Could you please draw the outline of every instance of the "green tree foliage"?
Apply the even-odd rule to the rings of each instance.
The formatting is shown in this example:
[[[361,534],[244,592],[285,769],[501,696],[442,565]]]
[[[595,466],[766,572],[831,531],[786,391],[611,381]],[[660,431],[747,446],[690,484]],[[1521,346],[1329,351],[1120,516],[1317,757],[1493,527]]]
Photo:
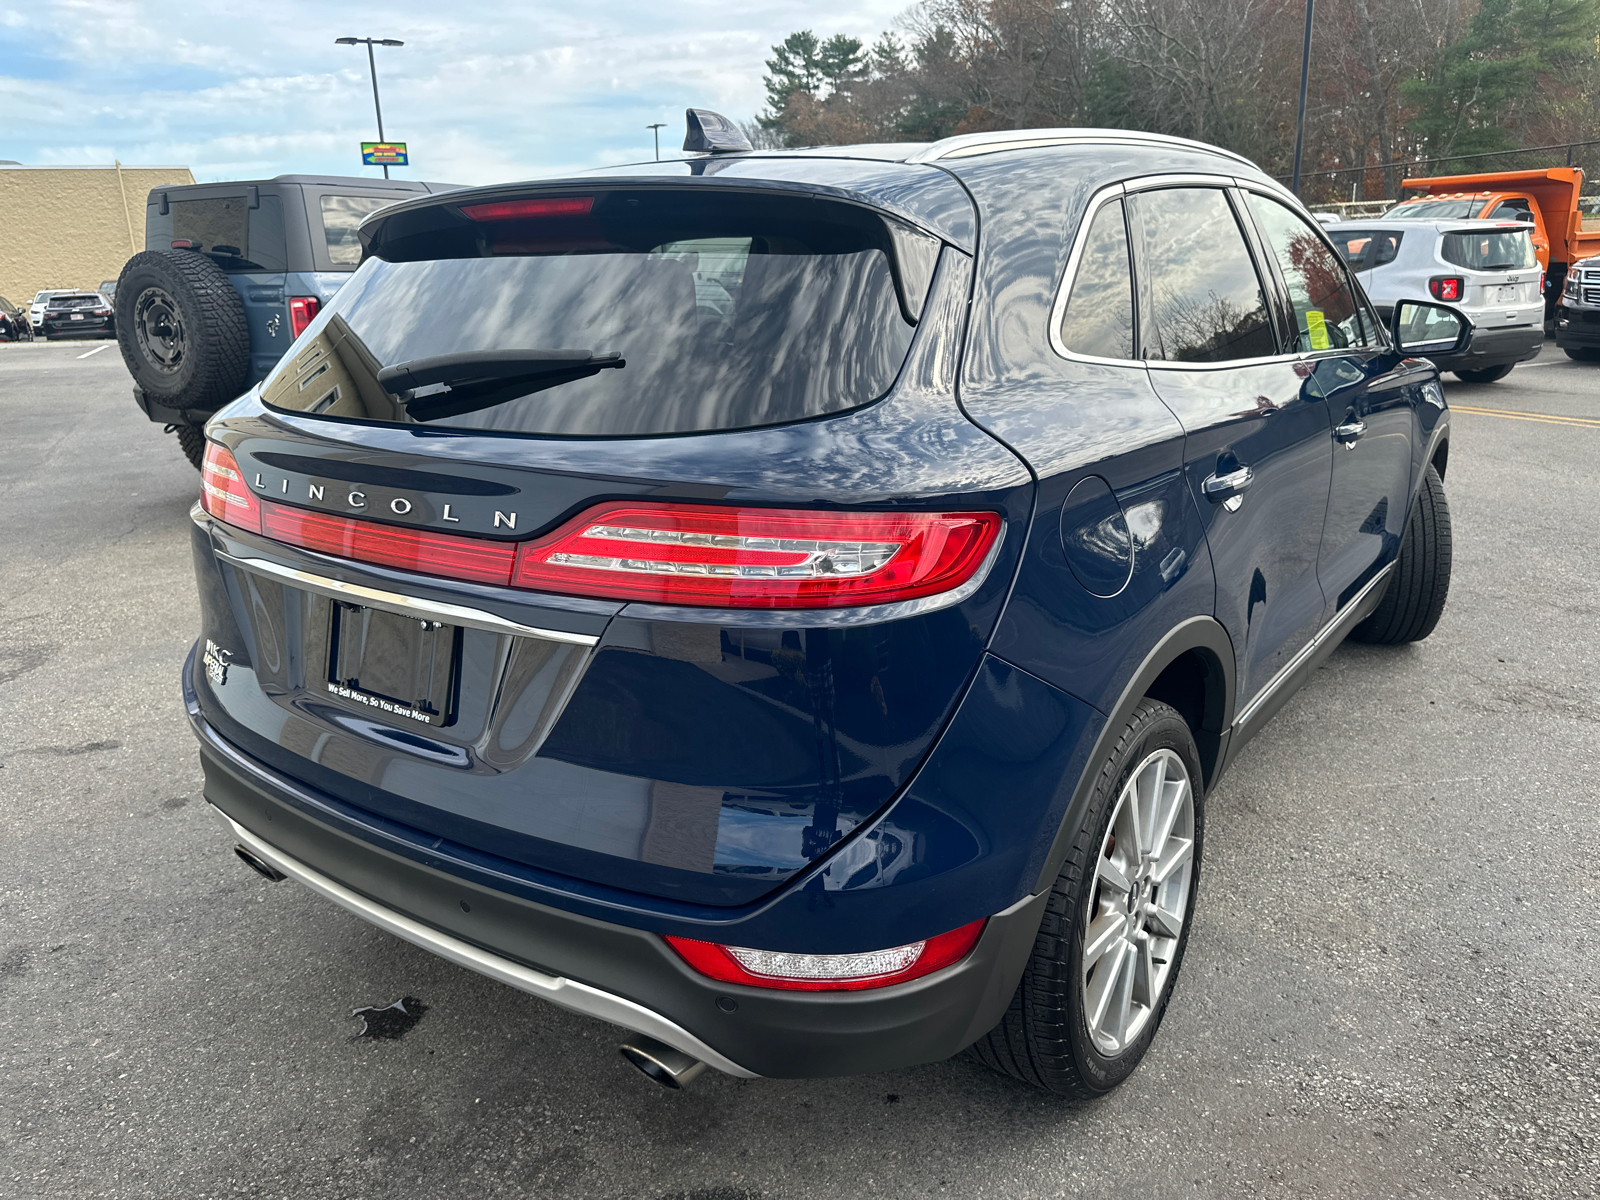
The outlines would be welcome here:
[[[869,48],[842,33],[822,39],[809,29],[790,34],[767,61],[767,107],[756,120],[771,140],[790,146],[886,140],[929,140],[970,131],[1045,126],[1123,127],[1195,137],[1244,153],[1272,171],[1285,172],[1293,143],[1304,0],[922,0]],[[1307,170],[1378,165],[1381,191],[1391,194],[1405,160],[1593,137],[1600,128],[1600,0],[1317,0],[1307,135]]]

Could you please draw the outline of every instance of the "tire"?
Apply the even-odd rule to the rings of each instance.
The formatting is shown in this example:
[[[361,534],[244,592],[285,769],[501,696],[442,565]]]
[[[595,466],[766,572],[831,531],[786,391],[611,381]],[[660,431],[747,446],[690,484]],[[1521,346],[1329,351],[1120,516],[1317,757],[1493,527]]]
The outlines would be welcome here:
[[[1382,600],[1372,614],[1351,630],[1351,639],[1372,644],[1398,644],[1422,640],[1432,632],[1441,616],[1448,594],[1453,553],[1451,520],[1441,478],[1430,465],[1407,526],[1397,562]]]
[[[191,251],[145,251],[131,257],[119,277],[114,314],[118,345],[135,383],[152,399],[173,408],[213,411],[243,392],[249,372],[249,335],[242,300],[225,273],[208,258]]]
[[[1099,777],[1082,824],[1052,888],[1034,948],[1016,992],[1000,1024],[972,1047],[976,1057],[991,1068],[1058,1095],[1087,1099],[1111,1090],[1131,1074],[1146,1053],[1166,1010],[1185,950],[1199,874],[1203,829],[1203,777],[1193,735],[1182,717],[1168,705],[1146,698],[1136,707]],[[1170,798],[1176,814],[1164,839],[1165,853],[1133,864],[1125,860],[1128,840],[1138,841],[1127,818],[1138,801],[1135,781],[1151,784],[1157,763],[1171,784],[1179,774],[1184,789]],[[1127,931],[1128,893],[1111,883],[1102,863],[1125,870],[1142,892],[1154,871],[1171,871],[1149,897],[1169,912],[1163,919],[1145,912],[1137,921],[1137,941],[1116,933],[1119,919]],[[1120,1011],[1115,997],[1125,973],[1129,1005]],[[1125,1014],[1110,1045],[1103,1042],[1118,1011]],[[1104,991],[1112,996],[1095,1019],[1095,998]],[[1154,986],[1140,980],[1140,966],[1154,971]],[[1083,965],[1097,943],[1101,952]]]
[[[1498,366],[1474,370],[1457,370],[1453,372],[1460,381],[1476,384],[1485,384],[1495,382],[1504,378],[1511,373],[1514,364],[1503,364]]]
[[[205,453],[206,441],[202,427],[197,425],[181,424],[173,427],[181,449],[192,466],[197,470],[201,469]]]
[[[1564,353],[1572,360],[1584,362],[1593,362],[1600,361],[1600,349],[1587,347],[1569,347],[1564,349]]]

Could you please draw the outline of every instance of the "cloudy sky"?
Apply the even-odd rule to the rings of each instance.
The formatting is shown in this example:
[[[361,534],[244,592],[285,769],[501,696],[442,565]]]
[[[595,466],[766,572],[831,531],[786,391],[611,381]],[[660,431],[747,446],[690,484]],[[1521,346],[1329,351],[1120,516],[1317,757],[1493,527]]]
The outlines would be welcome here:
[[[849,33],[869,42],[892,24],[908,0],[751,0],[740,5],[702,0],[569,0],[524,4],[388,0],[384,4],[315,0],[26,0],[0,6],[0,112],[0,158],[31,164],[184,165],[201,181],[269,176],[278,173],[379,174],[359,165],[359,141],[376,139],[365,47],[335,46],[338,35],[400,38],[405,47],[376,49],[386,136],[410,143],[411,177],[473,184],[550,174],[650,157],[650,122],[663,121],[662,147],[682,145],[684,107],[693,105],[745,120],[763,104],[763,63],[772,45],[794,29]]]

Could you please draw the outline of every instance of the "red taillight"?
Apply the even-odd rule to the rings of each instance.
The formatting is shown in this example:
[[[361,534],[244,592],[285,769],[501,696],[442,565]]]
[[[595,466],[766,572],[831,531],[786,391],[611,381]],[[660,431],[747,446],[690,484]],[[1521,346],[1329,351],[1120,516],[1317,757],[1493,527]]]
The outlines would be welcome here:
[[[360,561],[470,581],[506,585],[510,579],[516,549],[515,544],[374,523],[267,502],[259,531],[273,539],[311,550]]]
[[[201,472],[201,503],[205,511],[213,517],[231,525],[260,534],[262,521],[261,503],[248,488],[237,462],[230,451],[214,442],[208,442]]]
[[[759,608],[827,608],[907,600],[947,591],[965,582],[980,568],[1002,525],[997,513],[833,513],[816,511],[614,502],[595,506],[552,533],[519,548],[512,586],[576,595],[700,606]]]
[[[288,301],[292,338],[298,338],[315,318],[320,310],[320,300],[315,297],[290,297]]]
[[[1546,289],[1546,279],[1547,277],[1545,272],[1541,272],[1539,279],[1539,293],[1543,294]]]
[[[1429,280],[1429,289],[1434,298],[1443,301],[1459,301],[1463,296],[1464,280],[1459,277],[1435,277]]]
[[[475,221],[515,220],[529,218],[585,215],[591,212],[594,201],[592,196],[580,197],[560,197],[494,202],[463,206],[461,210],[464,215]]]
[[[880,951],[840,954],[800,954],[742,948],[665,934],[665,940],[695,971],[714,980],[760,988],[803,991],[860,990],[889,986],[922,977],[960,961],[973,949],[987,922],[982,919],[923,941]]]

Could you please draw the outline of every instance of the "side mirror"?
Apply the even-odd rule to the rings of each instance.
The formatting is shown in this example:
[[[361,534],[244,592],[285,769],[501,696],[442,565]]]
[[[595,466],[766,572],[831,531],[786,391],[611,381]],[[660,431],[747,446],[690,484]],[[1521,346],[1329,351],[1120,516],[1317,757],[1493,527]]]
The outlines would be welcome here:
[[[1395,305],[1390,318],[1390,330],[1396,347],[1401,351],[1423,355],[1455,356],[1464,353],[1470,344],[1474,328],[1469,318],[1458,309],[1431,301],[1401,300]]]

